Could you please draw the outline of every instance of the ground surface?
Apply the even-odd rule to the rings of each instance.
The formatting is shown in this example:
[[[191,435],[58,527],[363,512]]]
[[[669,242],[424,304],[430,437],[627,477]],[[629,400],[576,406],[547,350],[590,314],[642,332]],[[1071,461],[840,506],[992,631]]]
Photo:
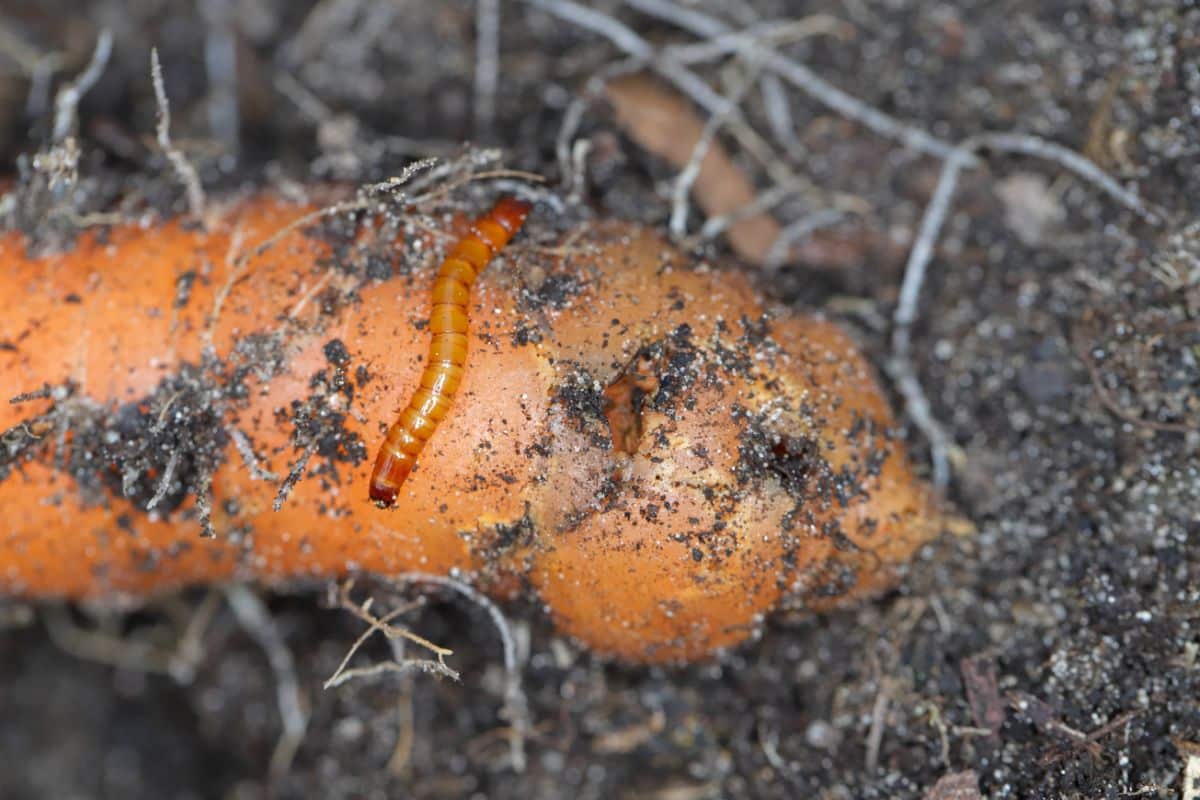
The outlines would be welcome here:
[[[819,617],[778,614],[761,637],[715,665],[646,670],[600,663],[555,636],[536,608],[512,605],[533,725],[527,770],[514,776],[503,731],[499,643],[484,613],[438,598],[412,620],[421,633],[454,649],[462,686],[421,676],[320,689],[362,627],[325,603],[321,588],[267,597],[313,711],[308,733],[277,790],[284,797],[922,797],[943,776],[972,769],[986,797],[1178,797],[1188,743],[1200,739],[1200,432],[1200,232],[1193,223],[1200,182],[1200,12],[1173,2],[721,3],[734,25],[826,12],[848,24],[840,39],[822,35],[782,49],[840,87],[951,142],[988,129],[1030,132],[1081,151],[1167,213],[1156,229],[1050,163],[1002,156],[963,176],[923,294],[914,343],[917,373],[960,450],[949,498],[978,529],[932,546],[897,593],[857,609]],[[499,90],[492,121],[476,95],[473,3],[227,1],[198,18],[184,2],[0,3],[0,153],[13,174],[25,173],[50,132],[53,94],[30,89],[41,55],[57,50],[65,60],[51,87],[82,69],[102,25],[115,34],[112,58],[79,107],[81,214],[133,204],[184,211],[187,201],[152,141],[155,109],[147,64],[150,45],[160,48],[175,130],[209,191],[314,178],[368,182],[466,138],[508,148],[509,164],[558,178],[554,144],[567,104],[618,52],[604,39],[514,1],[503,4]],[[281,729],[272,672],[260,648],[219,602],[185,681],[76,658],[61,649],[62,611],[5,607],[0,651],[0,797],[260,797],[267,791],[268,763]],[[845,194],[862,213],[761,285],[780,302],[829,308],[882,365],[907,250],[942,164],[896,146],[784,86],[796,135],[774,139],[757,86],[741,100],[750,125],[818,188],[788,199],[775,213],[785,225]],[[585,113],[579,135],[592,141],[585,201],[601,211],[666,224],[674,168],[640,150],[602,102]],[[205,601],[201,591],[113,623],[109,634],[142,641]],[[695,41],[676,27],[611,3],[597,3],[658,44]],[[731,137],[721,140],[761,191],[780,176],[758,167]],[[738,80],[727,64],[695,68],[719,92]],[[237,54],[237,75],[222,79],[225,46]],[[911,431],[917,459],[928,457],[922,437]],[[36,230],[36,216],[9,221]]]

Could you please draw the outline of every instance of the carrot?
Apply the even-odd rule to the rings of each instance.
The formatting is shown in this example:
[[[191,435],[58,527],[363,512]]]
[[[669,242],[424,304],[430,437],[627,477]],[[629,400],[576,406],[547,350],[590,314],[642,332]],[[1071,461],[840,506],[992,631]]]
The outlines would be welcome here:
[[[431,241],[399,243],[385,228],[339,223],[274,235],[309,210],[263,195],[228,208],[203,231],[174,222],[122,225],[82,236],[68,252],[34,258],[16,233],[0,240],[0,386],[19,399],[0,408],[0,593],[22,597],[133,598],[198,583],[241,578],[273,582],[356,573],[461,572],[501,595],[524,583],[539,596],[563,630],[603,654],[639,662],[698,659],[743,641],[784,596],[820,608],[880,591],[937,527],[925,486],[913,477],[890,412],[869,367],[844,334],[827,321],[785,313],[770,316],[740,274],[695,266],[652,231],[624,223],[593,224],[554,258],[519,242],[507,247],[471,291],[468,363],[455,401],[389,510],[367,501],[372,450],[423,371],[429,289],[439,248]]]

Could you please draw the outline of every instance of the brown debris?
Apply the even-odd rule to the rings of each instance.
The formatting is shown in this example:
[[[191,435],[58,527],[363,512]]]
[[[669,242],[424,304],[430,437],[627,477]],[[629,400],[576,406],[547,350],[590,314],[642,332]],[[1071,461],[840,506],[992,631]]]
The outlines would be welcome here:
[[[973,770],[966,770],[961,772],[949,773],[941,778],[923,794],[923,800],[983,800],[978,787],[978,774]]]
[[[687,164],[697,143],[703,135],[705,121],[684,98],[644,75],[632,75],[607,83],[606,95],[614,110],[618,124],[639,145],[680,170]],[[710,217],[731,213],[751,203],[755,197],[755,187],[718,141],[714,140],[700,164],[700,171],[694,185],[694,198]],[[731,225],[726,232],[730,246],[744,260],[756,265],[763,264],[782,227],[769,214],[760,213]]]
[[[975,724],[990,731],[994,734],[999,731],[1005,720],[1005,705],[998,690],[994,662],[984,657],[966,658],[961,663],[961,670],[969,704]]]

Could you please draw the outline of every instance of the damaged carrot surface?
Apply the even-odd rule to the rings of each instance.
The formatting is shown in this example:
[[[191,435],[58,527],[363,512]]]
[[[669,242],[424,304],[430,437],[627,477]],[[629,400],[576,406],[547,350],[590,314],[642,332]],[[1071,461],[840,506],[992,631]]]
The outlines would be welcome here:
[[[403,244],[389,226],[335,218],[277,233],[310,210],[262,195],[214,214],[205,231],[177,222],[123,225],[82,235],[62,252],[35,257],[17,233],[0,240],[0,387],[18,401],[0,405],[0,595],[119,599],[227,579],[286,580],[419,570],[469,577],[503,595],[523,586],[540,598],[561,628],[598,652],[634,661],[698,659],[743,641],[783,598],[817,609],[878,591],[894,583],[896,568],[937,530],[925,486],[913,478],[889,408],[867,363],[836,325],[788,313],[769,315],[741,275],[692,262],[650,229],[624,223],[591,223],[555,252],[514,242],[480,278],[470,294],[470,359],[455,401],[389,510],[366,500],[374,446],[426,366],[429,287],[443,248],[466,230],[460,220],[445,223],[446,238],[412,236]]]

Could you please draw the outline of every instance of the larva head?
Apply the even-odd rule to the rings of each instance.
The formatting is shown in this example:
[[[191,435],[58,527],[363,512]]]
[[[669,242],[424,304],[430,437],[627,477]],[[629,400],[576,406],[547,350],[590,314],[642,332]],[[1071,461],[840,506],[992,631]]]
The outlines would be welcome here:
[[[510,197],[502,197],[495,204],[488,217],[503,227],[510,237],[514,236],[521,227],[532,208],[532,204]]]

